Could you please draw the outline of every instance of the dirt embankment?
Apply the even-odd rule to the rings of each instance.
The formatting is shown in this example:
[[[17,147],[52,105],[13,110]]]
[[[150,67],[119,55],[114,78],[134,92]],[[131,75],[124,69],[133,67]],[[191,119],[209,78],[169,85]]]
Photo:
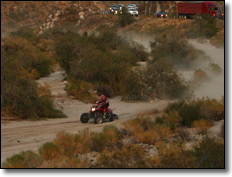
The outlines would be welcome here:
[[[50,119],[38,121],[7,121],[1,122],[1,164],[9,157],[22,151],[30,150],[37,151],[40,146],[44,143],[53,140],[58,132],[65,131],[71,133],[76,133],[86,128],[88,128],[93,131],[101,131],[104,126],[108,125],[112,125],[119,126],[122,122],[131,118],[137,114],[137,113],[144,112],[154,109],[162,110],[166,107],[170,100],[160,100],[156,102],[151,103],[143,102],[131,103],[120,101],[120,97],[116,97],[110,100],[110,107],[115,109],[115,113],[119,115],[119,120],[114,122],[106,122],[102,124],[98,125],[94,124],[92,119],[88,124],[82,124],[79,119],[80,115],[85,112],[88,112],[91,105],[69,98],[64,90],[65,82],[62,81],[63,77],[62,72],[58,71],[50,75],[49,77],[41,78],[38,82],[42,84],[46,82],[46,83],[50,84],[51,88],[52,95],[54,96],[54,101],[57,108],[62,110],[68,117],[63,119]]]

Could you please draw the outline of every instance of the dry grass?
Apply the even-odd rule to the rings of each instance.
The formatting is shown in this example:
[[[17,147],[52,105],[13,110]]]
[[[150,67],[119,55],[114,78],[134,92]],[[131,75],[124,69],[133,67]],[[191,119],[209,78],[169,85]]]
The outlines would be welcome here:
[[[193,125],[196,129],[199,134],[206,134],[208,130],[208,129],[212,127],[212,124],[208,122],[208,121],[204,119],[201,119],[197,121],[195,120],[193,123]]]

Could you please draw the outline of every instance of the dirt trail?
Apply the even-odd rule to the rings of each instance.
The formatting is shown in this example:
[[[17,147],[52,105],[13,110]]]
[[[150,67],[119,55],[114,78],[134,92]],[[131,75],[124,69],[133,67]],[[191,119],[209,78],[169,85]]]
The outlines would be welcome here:
[[[92,120],[86,124],[82,124],[79,119],[80,115],[84,112],[88,112],[90,104],[86,104],[82,102],[68,98],[64,89],[66,83],[61,80],[63,79],[62,72],[58,71],[59,72],[52,73],[49,77],[41,78],[38,82],[41,84],[46,83],[50,84],[51,88],[51,92],[54,97],[54,101],[57,108],[62,110],[68,117],[63,119],[50,119],[38,121],[1,121],[1,164],[9,157],[22,151],[31,150],[37,152],[38,148],[44,143],[53,140],[58,132],[65,131],[71,133],[76,133],[81,130],[88,128],[93,131],[101,131],[104,126],[109,125],[114,125],[119,126],[122,122],[131,118],[137,114],[137,113],[144,112],[154,109],[163,110],[169,102],[168,100],[160,100],[156,102],[150,103],[145,102],[131,103],[120,101],[120,97],[109,99],[111,108],[116,108],[115,113],[119,115],[119,120],[114,122],[106,122],[100,125],[95,125]]]

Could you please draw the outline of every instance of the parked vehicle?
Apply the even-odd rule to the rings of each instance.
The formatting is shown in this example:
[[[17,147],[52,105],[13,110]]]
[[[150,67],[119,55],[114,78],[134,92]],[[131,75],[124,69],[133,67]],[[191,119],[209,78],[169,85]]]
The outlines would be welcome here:
[[[124,7],[124,5],[122,4],[118,4],[117,6],[121,11]]]
[[[178,3],[178,17],[181,18],[191,18],[196,15],[198,15],[200,16],[204,14],[209,14],[217,18],[223,18],[223,15],[214,2],[202,1],[195,1],[197,2],[182,3]]]
[[[100,124],[104,122],[106,120],[113,121],[118,120],[118,116],[115,114],[114,114],[112,109],[108,108],[108,111],[106,112],[105,113],[101,103],[97,102],[95,104],[90,107],[90,109],[89,113],[83,113],[80,118],[80,120],[82,123],[86,123],[90,120],[89,119],[93,118],[94,119],[94,123],[96,124]]]
[[[127,10],[132,9],[136,9],[137,11],[138,7],[135,5],[137,4],[129,4],[127,8],[129,9]]]
[[[160,18],[167,18],[167,14],[164,12],[156,12],[154,15],[155,17]]]
[[[119,10],[121,9],[117,7],[117,8],[114,9],[114,15],[122,14],[122,10]]]
[[[133,16],[138,16],[138,11],[135,9],[131,9],[133,8],[129,9],[128,8],[128,13],[132,15]]]
[[[117,5],[112,5],[110,8],[111,13],[114,13],[115,8],[117,8]]]

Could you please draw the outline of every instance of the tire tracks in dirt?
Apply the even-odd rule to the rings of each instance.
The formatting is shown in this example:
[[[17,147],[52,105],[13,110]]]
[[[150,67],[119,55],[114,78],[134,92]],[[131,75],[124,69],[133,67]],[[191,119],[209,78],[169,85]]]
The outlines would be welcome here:
[[[152,103],[144,102],[123,102],[120,97],[109,99],[111,108],[116,108],[115,113],[119,115],[119,120],[112,122],[105,122],[99,125],[94,124],[92,119],[87,124],[82,124],[79,119],[81,114],[89,111],[91,104],[88,104],[69,98],[64,90],[65,86],[65,82],[63,82],[63,71],[58,71],[53,73],[48,77],[41,78],[38,82],[42,85],[46,82],[51,85],[51,93],[54,99],[54,103],[58,109],[62,110],[67,116],[67,118],[57,119],[49,119],[38,121],[30,121],[26,120],[18,121],[7,121],[5,120],[1,122],[1,164],[9,157],[22,151],[32,150],[33,151],[38,152],[39,147],[45,143],[51,141],[53,141],[57,133],[63,131],[70,133],[77,133],[87,128],[93,131],[98,132],[102,130],[104,126],[111,125],[121,127],[123,122],[132,118],[137,114],[141,112],[145,112],[156,109],[160,111],[164,109],[169,102],[169,100],[158,100]]]

